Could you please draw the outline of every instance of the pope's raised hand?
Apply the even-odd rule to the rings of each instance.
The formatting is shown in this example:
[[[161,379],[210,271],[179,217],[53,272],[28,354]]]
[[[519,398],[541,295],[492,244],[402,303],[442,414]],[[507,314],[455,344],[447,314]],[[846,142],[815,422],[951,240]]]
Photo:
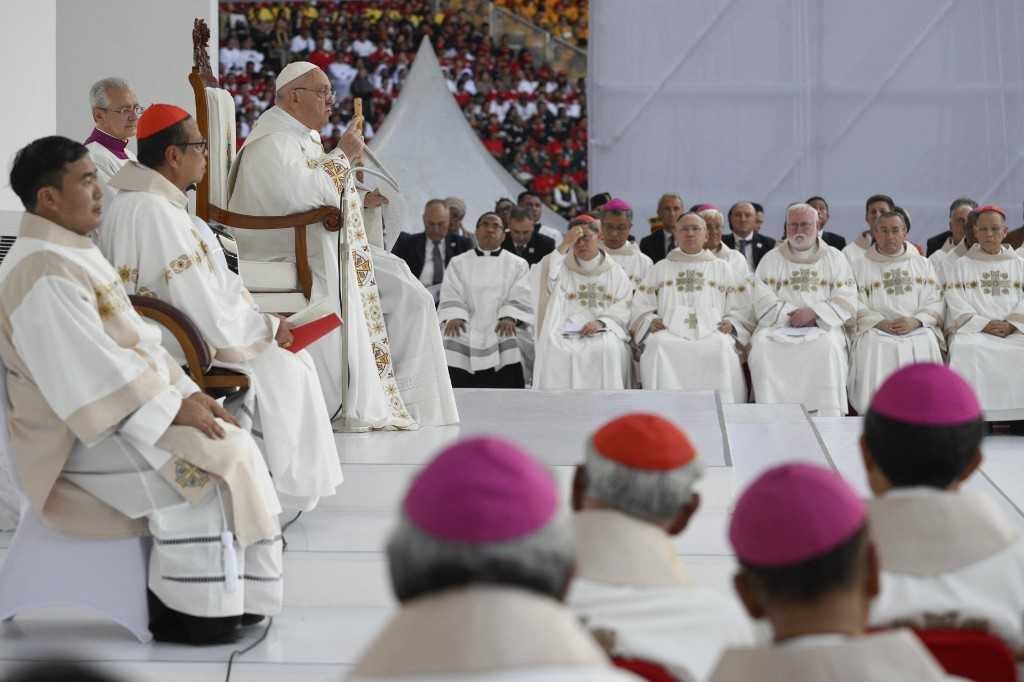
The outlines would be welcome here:
[[[362,132],[361,132],[363,120],[362,117],[354,117],[339,140],[338,145],[350,163],[357,157],[363,146]]]

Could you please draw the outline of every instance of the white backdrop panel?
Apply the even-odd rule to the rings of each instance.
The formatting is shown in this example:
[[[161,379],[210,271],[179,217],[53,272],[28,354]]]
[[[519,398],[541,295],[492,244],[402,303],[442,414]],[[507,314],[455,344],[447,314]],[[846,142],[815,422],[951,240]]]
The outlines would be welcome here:
[[[786,204],[818,193],[826,196],[833,210],[829,228],[850,238],[863,228],[864,199],[875,192],[889,193],[913,215],[912,239],[919,242],[945,228],[948,204],[960,194],[1003,204],[1012,227],[1020,224],[1024,162],[1024,44],[1018,38],[1024,26],[1024,4],[1016,0],[710,0],[591,0],[591,31],[588,80],[591,192],[609,191],[630,201],[638,211],[634,233],[646,234],[645,218],[654,215],[657,198],[664,192],[679,192],[688,204],[710,200],[723,208],[740,199],[759,201],[767,207],[766,235],[779,236]]]

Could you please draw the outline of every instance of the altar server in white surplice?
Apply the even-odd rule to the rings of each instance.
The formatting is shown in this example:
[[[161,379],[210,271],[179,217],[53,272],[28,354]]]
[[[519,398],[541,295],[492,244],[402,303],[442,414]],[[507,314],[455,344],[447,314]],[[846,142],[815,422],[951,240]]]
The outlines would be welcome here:
[[[632,282],[634,289],[640,285],[653,265],[652,259],[642,252],[637,244],[628,240],[632,225],[632,209],[623,199],[612,199],[600,208],[600,234],[604,249],[623,269]]]
[[[577,467],[573,490],[577,552],[576,571],[567,602],[612,657],[641,660],[662,666],[679,681],[705,680],[724,647],[754,644],[752,626],[735,597],[699,585],[688,575],[672,537],[682,533],[699,507],[700,496],[694,489],[704,469],[686,435],[668,421],[653,414],[629,414],[602,426],[591,438],[583,464]]]
[[[525,384],[522,364],[523,344],[533,344],[531,328],[534,322],[532,295],[528,279],[529,267],[526,261],[503,248],[504,233],[500,217],[494,213],[485,213],[477,220],[476,231],[477,247],[452,258],[449,262],[442,286],[438,314],[439,320],[444,326],[444,344],[453,387],[478,388],[523,388]]]
[[[346,277],[348,296],[342,330],[333,332],[309,347],[319,375],[326,406],[333,415],[340,407],[343,363],[348,367],[347,402],[340,409],[339,424],[345,430],[412,428],[417,426],[404,404],[396,382],[391,349],[361,210],[364,204],[356,191],[354,174],[347,173],[351,159],[362,146],[354,120],[333,152],[325,155],[319,133],[331,113],[334,95],[325,72],[309,62],[293,62],[283,69],[276,80],[276,104],[260,116],[235,159],[229,177],[229,210],[247,215],[285,215],[327,206],[339,206],[344,196],[344,214],[350,254]],[[313,278],[311,304],[327,303],[341,317],[338,235],[321,225],[306,227],[309,263]],[[235,230],[241,259],[257,261],[294,261],[294,230],[282,230]],[[365,198],[366,207],[379,206],[379,195],[375,193]],[[342,358],[342,333],[347,340],[347,357]]]
[[[188,214],[188,199],[184,192],[206,172],[206,150],[194,119],[184,110],[168,104],[154,104],[141,116],[138,133],[140,162],[129,162],[110,182],[119,191],[103,223],[100,248],[117,270],[128,293],[152,296],[181,309],[196,325],[212,352],[215,364],[243,372],[250,377],[250,388],[232,407],[243,425],[251,427],[264,454],[283,505],[288,509],[311,510],[321,496],[330,496],[343,480],[334,437],[313,361],[304,350],[294,354],[285,349],[291,342],[290,325],[276,316],[260,313],[238,275],[228,269],[223,259],[215,257],[219,247],[207,225]]]
[[[760,403],[798,402],[817,416],[840,416],[847,414],[848,352],[844,325],[855,315],[857,304],[856,285],[848,262],[839,251],[825,244],[817,234],[818,212],[808,204],[795,204],[787,210],[786,239],[762,259],[755,276],[754,308],[757,321],[749,362],[755,398]]]
[[[850,403],[859,414],[865,412],[875,391],[889,375],[900,367],[915,362],[943,362],[942,354],[945,344],[942,329],[944,310],[941,292],[931,263],[906,242],[906,230],[902,214],[894,211],[881,214],[872,230],[873,242],[863,258],[854,263],[853,269],[859,295],[857,313],[853,321],[853,357],[849,383]]]
[[[752,280],[752,272],[746,258],[738,251],[727,246],[722,240],[722,231],[725,220],[721,211],[713,205],[704,203],[695,206],[690,210],[704,219],[707,229],[707,238],[704,248],[717,258],[724,261],[733,269],[734,276],[738,282]]]
[[[766,619],[771,626],[772,643],[748,648],[731,648],[724,653],[709,679],[713,682],[785,681],[790,682],[886,682],[900,681],[931,682],[952,681],[918,639],[909,629],[867,634],[869,608],[879,589],[879,566],[865,504],[840,476],[826,468],[806,463],[790,463],[767,470],[740,495],[730,520],[729,537],[740,567],[733,584],[748,613],[755,619]]]
[[[150,629],[158,640],[195,643],[231,640],[243,614],[271,615],[280,611],[283,592],[281,530],[276,517],[282,511],[256,443],[217,402],[202,393],[161,346],[159,330],[136,314],[116,272],[87,235],[101,223],[102,190],[85,146],[62,137],[44,137],[16,154],[9,183],[26,208],[17,241],[0,267],[0,357],[7,373],[11,454],[18,481],[35,514],[63,535],[87,538],[114,538],[149,534],[154,537],[148,576]]]
[[[882,569],[881,593],[872,605],[871,624],[881,627],[900,625],[922,628],[961,628],[986,631],[1005,641],[1019,656],[1024,652],[1024,543],[1019,524],[1011,521],[987,494],[962,491],[961,486],[982,464],[980,445],[985,432],[984,417],[971,387],[953,371],[939,364],[916,364],[895,372],[876,393],[866,417],[861,445],[868,481],[876,496],[870,503],[872,529]]]
[[[637,679],[611,666],[608,658],[563,602],[573,574],[575,555],[571,520],[550,473],[538,462],[505,440],[478,437],[461,441],[445,449],[417,475],[401,505],[397,525],[386,545],[392,590],[400,606],[359,657],[348,679],[354,681],[390,681],[559,682],[564,681],[607,682]]]
[[[733,268],[704,249],[707,229],[702,218],[691,212],[680,218],[673,233],[677,248],[654,266],[634,297],[631,324],[637,342],[643,349],[640,362],[642,386],[646,389],[718,390],[725,403],[745,402],[747,390],[736,345],[749,340],[749,287],[747,281],[736,281]]]
[[[949,366],[963,376],[976,391],[988,421],[1024,419],[1024,368],[1019,361],[1024,349],[1024,263],[1009,246],[1002,244],[1007,232],[1004,210],[994,205],[985,205],[974,210],[973,236],[977,241],[967,253],[948,265],[945,289],[946,315],[946,331],[949,348]]]
[[[572,220],[560,246],[539,263],[546,288],[541,292],[537,326],[536,359],[533,376],[533,388],[544,390],[573,389],[625,389],[631,387],[631,357],[628,328],[633,286],[624,270],[600,247],[599,222],[588,216]]]

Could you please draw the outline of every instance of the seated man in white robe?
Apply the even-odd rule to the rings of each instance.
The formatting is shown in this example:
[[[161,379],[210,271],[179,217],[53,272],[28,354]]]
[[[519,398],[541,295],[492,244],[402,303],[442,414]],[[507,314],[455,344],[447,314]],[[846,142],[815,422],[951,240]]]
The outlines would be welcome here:
[[[572,526],[566,508],[561,504],[557,487],[545,467],[508,442],[494,438],[472,438],[444,449],[413,481],[400,508],[398,524],[387,542],[387,558],[392,587],[400,607],[359,657],[349,680],[520,680],[530,682],[627,680],[636,678],[612,668],[605,654],[562,602],[572,576],[575,557]]]
[[[854,348],[849,383],[849,402],[860,415],[865,412],[875,391],[889,375],[903,365],[915,362],[942,362],[942,350],[946,346],[942,330],[944,311],[941,293],[931,263],[906,242],[906,228],[902,214],[894,211],[881,214],[872,230],[873,242],[863,258],[857,260],[852,267],[858,291],[858,305],[852,332]]]
[[[671,539],[684,531],[700,505],[700,496],[694,489],[704,470],[687,436],[668,420],[651,414],[629,414],[603,425],[590,439],[583,464],[577,466],[573,487],[577,552],[576,571],[567,602],[614,658],[637,659],[662,666],[678,680],[705,680],[724,648],[754,644],[752,626],[733,595],[726,595],[695,583],[678,557],[679,551]]]
[[[624,270],[633,284],[634,289],[640,285],[653,265],[651,258],[642,252],[636,243],[628,241],[632,226],[632,209],[623,199],[612,199],[600,208],[600,234],[604,249]]]
[[[895,201],[887,195],[877,194],[867,198],[865,205],[865,223],[867,227],[857,238],[849,242],[842,251],[851,264],[864,257],[872,242],[871,229],[877,219],[882,213],[895,210]]]
[[[110,182],[119,191],[104,221],[99,247],[120,275],[128,293],[152,296],[179,308],[195,323],[212,353],[215,365],[243,372],[250,377],[250,388],[230,408],[253,433],[264,454],[283,506],[304,512],[314,508],[320,497],[333,495],[342,478],[334,436],[313,361],[304,350],[294,354],[286,349],[292,340],[290,325],[279,317],[259,312],[239,276],[228,269],[223,259],[214,257],[218,246],[207,224],[189,215],[187,192],[206,173],[206,146],[194,119],[184,110],[168,104],[152,104],[141,117],[138,129],[139,161],[126,164]]]
[[[110,77],[96,82],[90,89],[89,96],[94,124],[94,129],[84,143],[97,170],[98,178],[104,191],[104,201],[105,207],[116,192],[108,188],[109,181],[126,162],[137,157],[126,147],[130,139],[135,136],[139,117],[143,111],[134,92],[124,79]]]
[[[937,274],[941,274],[942,267],[950,253],[957,249],[965,238],[967,220],[973,210],[978,204],[972,199],[964,197],[956,199],[951,205],[949,212],[949,224],[948,237],[942,242],[941,246],[928,256],[929,261],[933,264]],[[932,246],[932,240],[928,240],[929,250]]]
[[[381,204],[380,193],[371,193],[361,202],[355,189],[355,176],[348,172],[351,160],[363,146],[358,131],[359,118],[354,119],[333,151],[325,155],[319,132],[331,114],[335,97],[325,72],[309,62],[294,62],[283,68],[276,81],[275,105],[262,113],[235,159],[228,180],[230,197],[228,207],[231,212],[260,216],[286,215],[329,206],[340,206],[345,197],[345,226],[316,224],[306,228],[309,267],[313,278],[310,305],[330,305],[346,324],[309,347],[309,353],[315,362],[328,411],[348,430],[411,428],[416,426],[402,400],[396,383],[389,338],[383,317],[370,249],[362,222],[361,204],[371,208]],[[241,259],[249,261],[294,261],[294,230],[234,230]],[[345,229],[349,237],[348,267],[341,275],[336,229]],[[348,283],[349,301],[344,316],[341,310],[342,274]],[[347,367],[347,402],[341,406],[343,365]],[[342,357],[343,333],[347,342],[348,357]]]
[[[749,286],[745,280],[737,281],[732,267],[703,248],[707,232],[703,219],[691,212],[680,217],[674,231],[675,249],[654,266],[634,297],[630,324],[637,343],[643,349],[640,362],[642,386],[650,389],[718,390],[724,403],[746,402],[747,391],[737,347],[749,339]]]
[[[12,465],[33,513],[63,535],[86,538],[114,538],[150,534],[155,538],[149,562],[149,628],[158,640],[199,644],[233,640],[238,625],[280,612],[283,592],[281,531],[276,515],[282,512],[266,467],[254,441],[217,402],[201,393],[160,345],[160,332],[135,312],[117,274],[87,235],[99,225],[103,213],[96,169],[83,145],[62,137],[46,137],[33,142],[16,154],[9,183],[26,208],[18,239],[0,268],[0,358],[7,372]]]
[[[467,388],[523,388],[525,384],[522,362],[522,343],[528,340],[530,326],[535,320],[528,278],[529,269],[526,261],[503,248],[504,233],[500,217],[493,213],[485,213],[478,219],[476,227],[476,248],[456,256],[450,261],[442,286],[438,317],[444,328],[444,343],[452,386]]]
[[[807,204],[795,204],[787,210],[786,239],[763,258],[755,274],[754,311],[759,324],[752,341],[749,362],[755,398],[758,403],[802,402],[806,410],[819,416],[839,416],[847,414],[848,351],[844,327],[857,311],[856,289],[849,263],[840,252],[824,243],[818,234],[816,210]]]
[[[982,462],[980,447],[985,430],[982,412],[970,386],[954,372],[938,364],[915,364],[894,373],[877,392],[865,420],[861,447],[869,484],[876,496],[870,505],[871,524],[882,570],[881,593],[872,605],[871,624],[881,627],[901,625],[919,628],[961,628],[986,631],[1002,639],[1019,656],[1024,653],[1024,540],[1018,525],[1006,517],[988,496],[960,489]]]
[[[909,629],[866,635],[869,607],[879,590],[879,568],[864,502],[838,475],[825,468],[806,463],[790,463],[767,470],[740,495],[730,522],[729,537],[740,566],[733,585],[752,619],[766,619],[771,624],[773,643],[750,648],[736,648],[725,651],[710,678],[711,682],[747,682],[754,680],[834,682],[890,682],[901,680],[920,682],[951,680]]]
[[[973,237],[978,241],[966,254],[947,264],[945,289],[946,317],[945,323],[949,350],[949,367],[963,376],[976,391],[988,421],[1024,420],[1024,371],[1019,360],[1024,348],[1024,261],[1008,246],[1003,244],[1007,231],[1004,211],[996,205],[984,205],[973,211]]]
[[[542,289],[537,320],[536,360],[533,375],[533,388],[541,390],[586,389],[625,389],[631,387],[631,356],[628,327],[633,285],[626,273],[600,246],[600,223],[589,216],[581,216],[572,221],[560,246],[540,263]]]
[[[738,251],[731,248],[722,241],[724,217],[720,210],[712,204],[703,203],[695,206],[690,210],[704,219],[707,230],[707,238],[704,248],[718,258],[726,262],[733,270],[736,281],[744,281],[752,279],[752,273],[745,257]]]

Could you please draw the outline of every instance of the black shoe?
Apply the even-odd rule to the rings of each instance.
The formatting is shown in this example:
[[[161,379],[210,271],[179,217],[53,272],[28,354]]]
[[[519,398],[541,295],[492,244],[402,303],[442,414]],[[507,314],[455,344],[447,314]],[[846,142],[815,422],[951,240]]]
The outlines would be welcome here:
[[[197,617],[177,611],[168,607],[151,591],[147,591],[149,608],[149,628],[156,641],[191,645],[196,646],[226,644],[237,642],[240,636],[239,625],[241,620],[241,616],[217,617]]]
[[[240,626],[245,627],[255,625],[264,621],[266,617],[260,614],[243,613],[241,617]]]

